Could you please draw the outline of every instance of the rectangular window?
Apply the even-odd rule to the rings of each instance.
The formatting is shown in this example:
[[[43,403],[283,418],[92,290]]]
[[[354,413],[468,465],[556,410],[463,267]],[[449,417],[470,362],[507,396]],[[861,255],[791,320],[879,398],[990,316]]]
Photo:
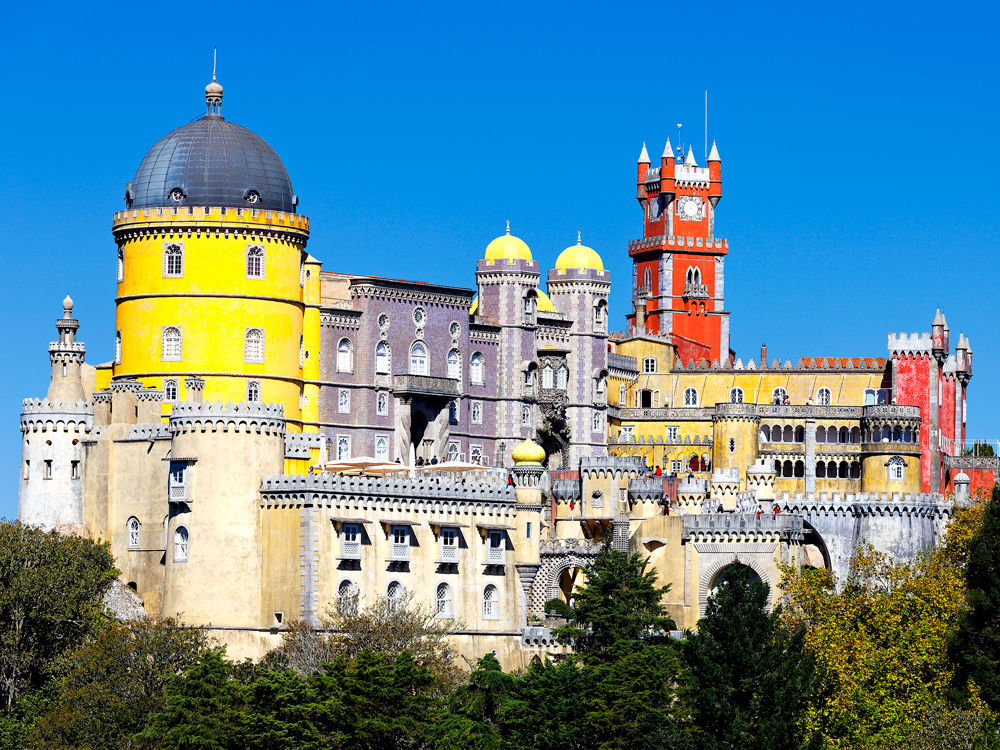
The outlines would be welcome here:
[[[80,479],[80,475],[79,466],[80,462],[77,460],[71,461],[71,479],[76,480]]]
[[[471,408],[471,420],[473,424],[482,424],[482,401],[473,401]]]
[[[490,531],[489,533],[485,563],[497,565],[504,564],[504,536],[502,531]]]
[[[643,359],[643,373],[657,373],[657,359],[652,357],[648,357]]]
[[[169,403],[178,401],[178,390],[179,392],[178,380],[174,379],[164,379],[163,396],[164,401]]]
[[[482,446],[472,445],[474,446],[470,446],[470,462],[475,464],[482,465],[483,451]]]
[[[360,558],[361,546],[361,542],[359,536],[359,526],[352,524],[344,524],[342,531],[342,556],[346,558],[356,559]]]
[[[526,523],[526,538],[529,539],[531,538],[531,522]]]
[[[340,435],[337,438],[337,460],[345,460],[351,458],[351,440],[350,436]]]
[[[263,245],[255,244],[247,244],[246,249],[246,278],[251,279],[265,279],[265,249]]]
[[[43,479],[52,479],[52,460],[44,460],[43,467]]]
[[[186,464],[182,462],[171,462],[170,466],[169,481],[169,495],[168,499],[172,501],[179,500],[186,500],[188,497]]]
[[[183,277],[184,273],[184,243],[180,242],[168,242],[163,244],[163,276],[166,278],[176,278]]]
[[[409,531],[409,527],[403,526],[393,526],[392,531],[390,557],[391,561],[408,561],[410,558]]]
[[[249,403],[261,402],[262,398],[262,386],[260,381],[247,381],[246,400]]]
[[[672,473],[679,474],[682,469],[682,462],[678,460],[672,460],[670,463],[670,469]]]
[[[342,389],[339,391],[338,404],[338,409],[339,413],[350,413],[350,391]]]
[[[245,351],[245,362],[250,363],[264,363],[265,359],[265,331],[261,328],[254,328],[246,327],[244,347]]]
[[[30,461],[25,459],[23,470],[23,480],[30,480]]]
[[[441,533],[441,545],[440,549],[441,555],[442,562],[458,562],[458,534],[456,529],[443,529]]]
[[[666,437],[668,442],[677,442],[679,434],[679,426],[668,426],[666,429]]]
[[[378,436],[375,441],[375,457],[384,461],[389,461],[389,439],[385,436]]]
[[[388,415],[388,393],[384,392],[378,392],[376,398],[376,414],[382,416]]]

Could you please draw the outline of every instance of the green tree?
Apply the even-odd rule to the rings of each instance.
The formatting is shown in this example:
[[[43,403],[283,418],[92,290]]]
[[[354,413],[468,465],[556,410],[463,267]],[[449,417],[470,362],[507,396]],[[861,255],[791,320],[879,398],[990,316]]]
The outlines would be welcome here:
[[[0,524],[0,696],[10,713],[19,694],[26,688],[39,688],[56,669],[60,660],[66,653],[79,647],[101,621],[104,610],[100,599],[118,574],[109,545],[73,536],[65,536],[15,522]]]
[[[691,670],[691,702],[701,734],[701,745],[707,749],[736,747],[748,750],[780,750],[800,747],[803,738],[797,728],[800,712],[813,689],[815,681],[815,663],[805,646],[805,627],[786,629],[780,621],[780,605],[768,613],[769,589],[748,566],[736,563],[723,571],[709,600],[704,618],[699,621],[697,633],[689,635],[685,645],[686,660]]]
[[[506,746],[502,736],[505,707],[509,707],[516,680],[504,673],[497,659],[489,653],[478,661],[466,684],[459,687],[449,699],[447,710],[443,711],[434,729],[434,747],[438,750],[498,750]]]
[[[206,651],[196,663],[187,668],[182,676],[177,676],[167,687],[163,710],[152,715],[146,729],[135,738],[141,746],[161,750],[185,750],[189,748],[204,750],[223,750],[227,747],[231,729],[232,709],[239,701],[239,684],[230,680],[231,665],[224,658],[225,648]]]
[[[320,750],[331,747],[318,719],[318,694],[305,679],[291,670],[274,671],[258,666],[256,678],[241,689],[234,717],[230,722],[229,746],[235,748],[261,750],[282,750],[289,747],[298,750]]]
[[[165,687],[177,674],[196,661],[207,648],[206,638],[202,630],[179,627],[173,620],[148,620],[124,623],[112,620],[102,627],[96,637],[68,657],[73,666],[56,684],[54,695],[45,714],[37,723],[38,729],[33,745],[47,748],[130,748],[135,746],[134,735],[142,730],[151,714],[163,708]]]
[[[646,570],[646,564],[637,552],[631,554],[614,550],[608,538],[594,562],[584,567],[586,582],[574,591],[574,607],[563,609],[568,622],[553,631],[558,641],[571,646],[589,662],[607,661],[640,647],[644,643],[663,642],[675,625],[661,601],[670,586],[656,587],[656,569]]]
[[[967,562],[964,572],[967,608],[959,617],[958,627],[950,642],[950,655],[955,665],[955,686],[949,695],[962,704],[968,704],[971,692],[976,691],[993,711],[1000,710],[1000,555],[996,543],[1000,536],[1000,486],[994,486],[991,498],[985,506],[980,527],[969,544]]]

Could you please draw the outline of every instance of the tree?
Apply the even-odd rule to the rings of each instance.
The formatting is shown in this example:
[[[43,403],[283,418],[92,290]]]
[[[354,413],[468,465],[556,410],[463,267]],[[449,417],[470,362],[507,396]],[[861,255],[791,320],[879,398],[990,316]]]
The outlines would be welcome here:
[[[594,562],[584,567],[587,582],[574,591],[574,607],[564,610],[568,623],[552,631],[560,643],[571,645],[589,662],[606,661],[638,648],[644,643],[662,642],[676,625],[661,602],[670,586],[656,587],[656,569],[646,570],[646,564],[637,552],[631,554],[614,550],[606,538],[604,546]]]
[[[174,620],[147,620],[123,623],[112,620],[105,624],[95,638],[71,654],[67,660],[73,665],[65,676],[58,680],[49,708],[37,723],[36,746],[50,748],[73,748],[77,747],[134,748],[134,735],[144,728],[150,715],[164,707],[164,687],[180,672],[198,660],[207,647],[207,640],[202,630],[179,627]]]
[[[333,662],[339,655],[352,660],[365,651],[395,655],[408,651],[418,664],[434,672],[442,699],[465,680],[465,674],[455,663],[448,639],[451,630],[463,628],[458,621],[438,619],[433,609],[426,605],[413,603],[413,592],[407,592],[401,601],[378,595],[369,606],[359,609],[355,598],[341,606],[330,609],[322,619],[319,628],[312,628],[303,623],[293,623],[279,648],[297,672],[307,675],[320,670],[323,664]]]
[[[505,707],[510,701],[515,681],[510,675],[505,674],[496,658],[490,653],[478,661],[466,684],[458,688],[449,699],[447,710],[443,712],[434,730],[434,747],[438,750],[498,750],[505,745],[501,734]]]
[[[96,542],[76,536],[66,536],[14,522],[0,524],[0,695],[9,713],[24,687],[38,688],[53,672],[62,656],[81,645],[102,618],[101,597],[117,576],[109,544]]]
[[[698,725],[703,732],[701,743],[705,749],[731,747],[781,750],[800,747],[803,737],[796,725],[801,711],[815,684],[815,663],[805,646],[805,627],[785,628],[780,620],[780,606],[768,613],[769,589],[748,566],[736,563],[723,571],[709,600],[705,616],[698,624],[698,632],[689,636],[684,647],[686,660],[691,670],[690,700]]]
[[[228,746],[229,728],[225,719],[231,715],[231,707],[238,702],[238,684],[229,680],[231,667],[224,658],[225,648],[206,651],[198,661],[173,680],[167,688],[165,704],[161,711],[151,716],[148,727],[135,738],[144,747],[160,750],[184,750],[198,747],[202,750],[224,750]]]
[[[964,573],[967,608],[959,617],[958,627],[950,642],[950,653],[955,665],[954,688],[950,696],[963,704],[968,704],[971,694],[976,691],[993,711],[1000,710],[1000,554],[997,549],[997,541],[1000,537],[1000,486],[994,486],[991,498],[985,505],[981,525],[969,544],[967,564]]]
[[[851,560],[850,573],[839,593],[833,575],[823,570],[785,568],[782,586],[791,601],[784,618],[789,627],[807,626],[806,643],[825,667],[822,682],[803,714],[803,726],[821,731],[832,748],[895,747],[905,742],[929,704],[943,700],[952,681],[952,666],[948,657],[948,637],[956,625],[964,602],[961,572],[954,562],[963,558],[963,522],[942,548],[906,563],[896,563],[867,544],[860,545]]]

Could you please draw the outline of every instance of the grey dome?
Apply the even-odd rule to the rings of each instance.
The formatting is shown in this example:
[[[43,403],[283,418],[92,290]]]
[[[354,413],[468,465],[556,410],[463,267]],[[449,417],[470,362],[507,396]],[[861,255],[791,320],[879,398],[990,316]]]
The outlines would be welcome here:
[[[208,114],[167,134],[152,147],[141,162],[132,183],[130,207],[210,206],[214,207],[255,208],[294,213],[293,190],[289,176],[279,156],[264,140],[246,128],[226,121],[221,116]],[[176,200],[170,196],[178,187],[180,200]]]

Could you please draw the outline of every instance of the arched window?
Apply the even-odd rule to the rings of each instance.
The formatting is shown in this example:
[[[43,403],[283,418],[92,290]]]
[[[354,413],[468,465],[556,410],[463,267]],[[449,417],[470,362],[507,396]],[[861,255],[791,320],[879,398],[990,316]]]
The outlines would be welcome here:
[[[117,282],[120,283],[124,281],[124,261],[125,253],[123,248],[119,248],[118,252],[117,275]]]
[[[376,407],[376,415],[388,415],[388,393],[381,391],[377,394]]]
[[[876,391],[873,389],[866,389],[864,392],[864,400],[863,405],[875,405],[876,401]]]
[[[817,404],[823,406],[829,406],[832,402],[832,394],[829,388],[822,387],[817,391]]]
[[[788,403],[788,398],[786,389],[782,387],[778,387],[773,390],[772,397],[772,404],[779,405]]]
[[[900,456],[893,456],[888,462],[888,474],[889,481],[903,481],[905,476],[905,462]]]
[[[127,547],[130,549],[138,549],[140,546],[140,533],[141,525],[139,521],[135,516],[128,519],[127,526]]]
[[[804,477],[804,463],[801,461],[796,461],[794,465],[794,477],[799,478]]]
[[[902,442],[902,432],[901,427],[897,426],[893,428],[892,437],[892,442]]]
[[[760,429],[760,442],[771,442],[771,431],[770,426],[766,425],[762,425]]]
[[[120,365],[122,361],[122,334],[121,330],[116,331],[115,344],[115,355],[114,362],[116,365]]]
[[[164,379],[163,389],[164,393],[163,398],[165,402],[175,402],[179,399],[178,386],[178,380],[174,379]]]
[[[849,474],[849,464],[845,461],[841,461],[838,466],[838,478],[843,479],[848,478]]]
[[[816,462],[815,472],[816,478],[826,478],[826,463],[822,461]]]
[[[816,430],[816,443],[826,443],[826,428],[822,426],[818,426]]]
[[[339,340],[337,351],[337,372],[353,372],[353,349],[351,341],[346,338]]]
[[[698,393],[696,388],[692,387],[687,387],[684,392],[684,407],[698,407]]]
[[[251,380],[247,382],[246,395],[246,399],[247,403],[253,403],[262,401],[261,392],[261,385],[260,381]]]
[[[625,406],[627,397],[626,394],[627,388],[626,390],[626,385],[622,384],[619,390],[619,406]]]
[[[782,441],[786,443],[790,443],[794,441],[793,429],[790,425],[786,425],[783,430],[782,437]]]
[[[744,392],[742,388],[736,387],[732,387],[729,394],[729,399],[730,403],[744,403]]]
[[[798,426],[795,430],[795,442],[800,443],[804,443],[804,428]]]
[[[491,584],[485,587],[483,594],[483,615],[484,619],[499,619],[499,611],[498,592],[497,587]]]
[[[651,289],[651,272],[649,268],[646,268],[644,274],[644,285],[647,289]]]
[[[174,533],[174,562],[184,562],[188,561],[189,547],[189,537],[188,530],[183,526],[178,526]]]
[[[556,379],[556,387],[560,389],[566,389],[568,378],[568,371],[566,367],[561,365],[557,370]]]
[[[532,420],[531,415],[531,407],[528,405],[522,405],[521,412],[521,417],[522,425],[527,426],[531,425]]]
[[[851,430],[851,443],[861,443],[861,430],[857,427],[853,427]]]
[[[299,342],[299,367],[303,369],[306,356],[306,351],[304,345],[304,335],[300,333]]]
[[[375,457],[386,462],[389,456],[388,442],[388,438],[384,436],[378,436],[375,441]]]
[[[475,384],[480,385],[485,384],[485,364],[483,355],[477,352],[472,355],[470,362],[470,381]]]
[[[263,279],[265,276],[265,250],[263,245],[248,245],[246,256],[246,277],[249,279]]]
[[[161,361],[180,361],[182,357],[182,341],[180,328],[173,326],[168,326],[163,328],[162,332],[161,353]]]
[[[782,442],[782,429],[780,425],[774,425],[771,429],[771,441],[777,443]]]
[[[598,301],[594,308],[594,327],[595,331],[602,332],[606,329],[607,314],[606,303],[603,299]]]
[[[912,438],[913,434],[910,427],[906,427],[903,436],[903,441],[908,443],[913,442]]]
[[[411,346],[410,355],[410,374],[417,375],[428,375],[427,348],[422,342],[418,341]]]
[[[391,581],[387,587],[386,595],[390,609],[394,611],[402,607],[404,600],[404,587],[399,581]]]
[[[791,461],[785,461],[782,467],[782,477],[792,477],[793,471],[793,465]]]
[[[859,479],[861,475],[861,466],[859,462],[855,461],[850,464],[850,477],[853,479]]]
[[[546,365],[542,372],[542,389],[549,389],[553,388],[553,371],[552,366]]]
[[[453,619],[453,604],[451,588],[447,583],[441,583],[437,585],[436,593],[435,610],[437,618],[446,619]]]
[[[460,354],[458,350],[453,349],[448,352],[447,363],[448,377],[452,379],[461,379],[461,369]]]
[[[163,261],[163,277],[183,277],[183,246],[178,243],[168,243],[164,246]]]
[[[251,363],[264,363],[265,345],[264,329],[259,328],[247,328],[245,331],[245,361]]]
[[[337,609],[339,614],[350,616],[357,614],[358,597],[358,591],[353,582],[349,580],[344,580],[339,585],[338,590]]]
[[[839,441],[843,444],[850,443],[850,433],[849,429],[845,426],[840,429],[839,434]]]
[[[692,284],[694,280],[694,274],[693,269],[689,267],[686,276],[686,280],[687,284]]]
[[[832,443],[838,443],[839,437],[839,433],[836,427],[831,425],[826,432],[827,442]]]
[[[459,415],[458,400],[453,400],[449,402],[449,422],[452,424],[457,424],[459,420]]]
[[[603,432],[603,412],[595,412],[593,419],[593,432]]]
[[[449,462],[457,461],[459,454],[459,443],[455,442],[449,442],[447,452],[447,458]]]
[[[383,341],[377,344],[376,349],[376,374],[387,374],[390,372],[389,345]]]
[[[833,461],[829,461],[827,468],[827,479],[837,479],[837,463]]]

